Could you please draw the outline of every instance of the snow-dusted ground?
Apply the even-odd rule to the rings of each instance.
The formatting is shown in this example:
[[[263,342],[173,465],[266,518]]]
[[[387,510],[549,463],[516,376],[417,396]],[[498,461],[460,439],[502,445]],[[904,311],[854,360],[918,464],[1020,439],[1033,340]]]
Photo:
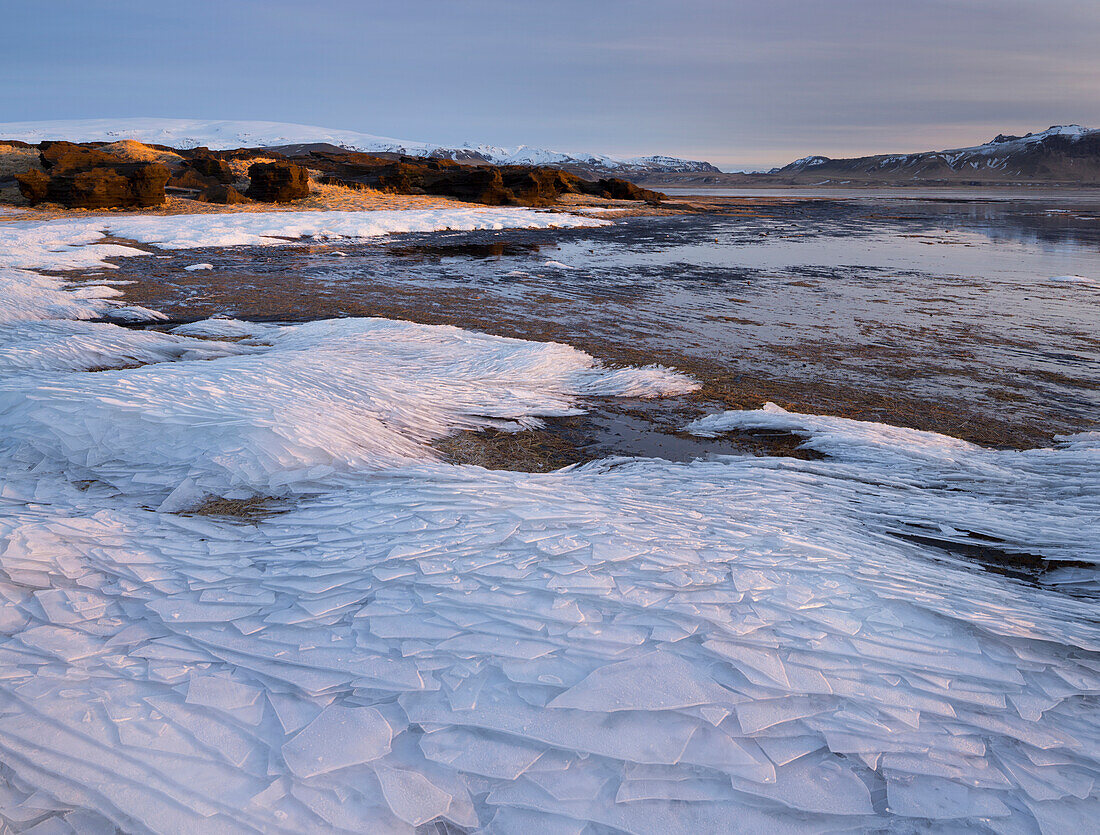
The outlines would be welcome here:
[[[601,226],[609,221],[555,212],[520,208],[450,209],[419,210],[270,212],[155,216],[128,215],[106,216],[68,220],[8,222],[0,226],[0,268],[45,268],[56,270],[110,267],[105,258],[146,254],[142,249],[99,242],[107,236],[152,244],[162,249],[177,250],[222,246],[258,245],[269,246],[296,243],[301,236],[319,240],[374,237],[401,232],[427,232],[449,230],[490,230],[510,228],[557,228]]]
[[[710,168],[704,163],[664,156],[625,157],[594,153],[567,153],[524,145],[509,147],[467,143],[460,146],[397,139],[358,132],[281,122],[132,118],[128,119],[90,119],[0,123],[0,139],[12,139],[35,143],[47,140],[64,140],[76,142],[113,141],[128,139],[180,148],[208,147],[212,149],[230,149],[244,147],[272,147],[300,144],[327,143],[355,151],[399,153],[415,156],[448,156],[460,158],[472,154],[498,165],[556,165],[564,163],[585,163],[608,169],[641,167],[657,170],[693,170],[700,167]]]
[[[282,327],[216,319],[155,334],[88,320],[109,310],[108,288],[73,290],[30,269],[97,264],[98,227],[3,224],[0,237],[21,268],[0,273],[0,426],[0,812],[14,831],[301,832],[402,832],[441,817],[464,829],[501,832],[1092,831],[1098,818],[1100,643],[1093,590],[1100,538],[1100,436],[1076,435],[1052,450],[990,451],[935,434],[770,409],[703,416],[688,428],[699,435],[746,428],[793,430],[826,460],[738,457],[689,464],[618,459],[541,475],[452,466],[435,460],[427,442],[459,429],[492,426],[520,432],[543,416],[573,413],[588,395],[656,396],[689,390],[693,381],[664,367],[609,370],[573,348],[393,321],[345,319]],[[951,540],[976,534],[1007,552],[1039,554],[1059,565],[1040,586],[985,573],[913,538]],[[272,496],[272,513],[253,523],[179,514],[207,496]],[[185,219],[110,219],[112,234],[170,246],[201,239]],[[269,240],[273,229],[259,221],[239,234]]]

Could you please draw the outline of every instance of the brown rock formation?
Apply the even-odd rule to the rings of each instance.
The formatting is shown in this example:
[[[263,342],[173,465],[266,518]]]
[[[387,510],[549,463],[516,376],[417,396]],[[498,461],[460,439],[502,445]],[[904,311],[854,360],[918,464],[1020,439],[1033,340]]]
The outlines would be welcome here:
[[[19,172],[14,175],[22,195],[32,206],[45,200],[47,195],[49,179],[48,175],[38,170],[30,170],[25,172]]]
[[[250,186],[246,193],[247,197],[263,202],[281,203],[309,197],[309,172],[301,166],[290,162],[277,161],[270,163],[256,163],[249,167]]]
[[[205,189],[198,195],[196,199],[202,202],[217,204],[237,204],[250,202],[249,198],[231,186],[222,184],[216,184]]]
[[[367,187],[398,194],[428,194],[446,196],[487,205],[515,205],[542,206],[554,204],[563,193],[576,193],[619,199],[657,201],[663,198],[661,194],[640,188],[624,180],[608,178],[593,182],[556,168],[523,166],[464,165],[448,160],[405,157],[393,160],[356,152],[311,151],[302,160],[309,166],[326,172],[320,182],[353,187]]]
[[[200,191],[220,184],[220,181],[213,177],[209,177],[190,167],[184,167],[168,179],[167,187],[175,189],[196,190]]]
[[[45,201],[54,202],[69,208],[102,208],[129,207],[146,208],[163,204],[165,197],[164,189],[171,173],[165,166],[154,163],[122,163],[117,156],[87,147],[65,142],[44,142],[39,145],[41,162],[47,173],[27,172],[17,177],[21,193],[33,205]]]
[[[202,175],[213,179],[222,184],[227,184],[233,181],[233,174],[228,163],[224,160],[207,153],[194,155],[188,160],[187,165]]]

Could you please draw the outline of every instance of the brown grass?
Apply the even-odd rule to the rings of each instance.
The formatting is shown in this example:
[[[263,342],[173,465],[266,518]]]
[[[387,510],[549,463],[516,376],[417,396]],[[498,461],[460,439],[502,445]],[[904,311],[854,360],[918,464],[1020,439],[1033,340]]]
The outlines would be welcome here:
[[[170,215],[193,214],[215,214],[300,211],[364,211],[459,208],[484,209],[489,207],[452,198],[429,195],[402,195],[370,190],[358,190],[336,185],[327,185],[311,182],[311,195],[305,199],[283,204],[253,202],[235,205],[212,204],[175,196],[168,196],[164,205],[153,209],[65,209],[54,204],[44,203],[30,209],[31,215],[23,215],[21,219],[48,220],[75,217],[109,216],[115,214]],[[651,207],[639,208],[637,203],[617,201],[626,207],[618,216],[662,212]],[[558,207],[565,211],[579,203],[571,203]]]
[[[181,515],[193,515],[215,517],[226,517],[254,523],[261,520],[287,511],[288,507],[278,500],[267,496],[256,496],[245,499],[233,499],[211,496],[199,504],[185,511]]]
[[[592,460],[593,456],[582,452],[583,438],[566,420],[556,422],[549,420],[546,428],[512,433],[491,429],[479,431],[467,430],[435,441],[432,445],[448,463],[480,466],[487,469],[526,472],[549,472],[580,461]]]
[[[303,211],[363,211],[448,208],[486,208],[478,204],[472,204],[444,197],[409,195],[397,195],[373,191],[360,191],[339,186],[329,186],[313,183],[311,197],[283,205],[255,202],[236,205],[212,204],[175,196],[168,196],[164,204],[154,209],[65,209],[55,204],[44,203],[29,209],[29,213],[21,216],[22,220],[49,220],[76,217],[110,216],[115,214],[168,215],[197,214],[214,214]]]
[[[117,156],[123,161],[132,163],[143,162],[159,163],[171,168],[176,168],[182,164],[184,158],[179,154],[168,151],[163,151],[133,140],[123,140],[101,146],[98,150]]]

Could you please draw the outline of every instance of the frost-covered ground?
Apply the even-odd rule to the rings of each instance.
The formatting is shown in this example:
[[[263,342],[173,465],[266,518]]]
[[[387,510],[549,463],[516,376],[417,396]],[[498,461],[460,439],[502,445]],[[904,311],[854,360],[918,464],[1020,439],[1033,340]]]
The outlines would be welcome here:
[[[688,391],[695,383],[669,368],[606,369],[575,348],[387,320],[343,319],[284,326],[214,318],[160,334],[94,320],[119,309],[109,286],[72,288],[33,270],[102,263],[101,228],[77,225],[0,225],[6,264],[0,278],[0,810],[11,829],[44,832],[403,832],[438,819],[469,831],[594,833],[894,831],[1091,832],[1100,816],[1099,633],[1093,593],[1100,538],[1100,434],[1074,435],[1050,450],[992,451],[939,435],[775,409],[702,416],[687,429],[702,435],[749,427],[795,431],[826,459],[731,457],[689,464],[622,458],[542,475],[453,466],[436,460],[427,443],[455,430],[490,426],[516,431],[583,407],[586,395],[658,396]],[[110,234],[170,248],[273,239],[286,214],[245,230],[198,230],[181,218],[109,220]],[[1040,586],[981,572],[924,543],[930,538],[991,541],[1007,553],[1040,555],[1055,565]],[[212,495],[235,501],[270,496],[267,514],[252,520],[182,514]],[[298,225],[281,233],[361,234],[328,218],[322,227]],[[540,223],[563,216],[520,213],[506,223]]]

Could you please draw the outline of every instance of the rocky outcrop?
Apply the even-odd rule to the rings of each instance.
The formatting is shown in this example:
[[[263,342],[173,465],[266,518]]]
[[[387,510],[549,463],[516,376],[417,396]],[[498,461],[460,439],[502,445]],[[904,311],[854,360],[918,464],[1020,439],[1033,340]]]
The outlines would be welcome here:
[[[120,162],[117,156],[87,147],[64,142],[44,142],[39,146],[41,162],[46,172],[30,171],[17,176],[21,194],[33,205],[45,201],[57,203],[67,208],[147,208],[164,204],[165,186],[170,176],[169,170],[163,165],[143,162],[133,163]]]
[[[501,169],[504,185],[514,194],[514,202],[522,205],[535,206],[549,205],[557,201],[562,194],[571,193],[583,193],[588,183],[578,177],[553,168],[530,168],[513,166]]]
[[[557,203],[564,194],[583,194],[622,200],[659,201],[664,196],[611,176],[592,181],[554,167],[522,165],[461,164],[450,160],[390,155],[386,156],[338,150],[304,150],[294,160],[256,149],[213,151],[202,147],[179,151],[127,141],[111,143],[42,142],[38,147],[43,171],[21,171],[18,181],[20,191],[31,204],[47,201],[84,208],[147,207],[163,204],[165,187],[176,196],[212,203],[239,203],[251,199],[269,203],[284,203],[309,197],[310,169],[320,169],[320,183],[401,194],[437,195],[484,205],[548,206]],[[246,165],[250,182],[245,188],[242,171]]]
[[[34,169],[24,172],[19,172],[14,175],[22,195],[32,206],[46,200],[48,191],[49,175]]]
[[[196,154],[187,160],[187,166],[204,176],[212,178],[218,182],[224,184],[232,183],[234,178],[229,163],[209,153],[203,154]]]
[[[311,151],[303,160],[309,167],[325,171],[320,182],[356,188],[372,188],[397,194],[427,194],[453,197],[464,201],[492,205],[544,206],[554,204],[564,193],[586,194],[617,199],[657,201],[663,198],[661,194],[643,189],[621,179],[607,178],[594,182],[556,168],[529,166],[464,165],[447,160],[405,157],[395,160],[354,152]]]
[[[467,202],[480,203],[486,205],[505,205],[516,202],[514,194],[505,187],[500,169],[495,168],[454,166],[454,168],[438,169],[419,172],[420,187],[428,194],[448,196]]]
[[[309,196],[309,173],[304,167],[290,162],[278,161],[270,163],[256,163],[249,167],[250,186],[245,196],[262,202],[281,203],[302,199]]]
[[[601,196],[613,199],[630,200],[642,200],[650,202],[656,202],[663,198],[663,194],[640,187],[628,181],[617,178],[605,178],[597,181],[595,191]]]
[[[183,196],[203,202],[219,204],[236,204],[250,202],[249,198],[230,185],[222,182],[215,176],[203,174],[191,167],[185,167],[171,177],[167,185],[167,190],[177,192]]]
[[[249,198],[232,186],[221,184],[217,184],[203,190],[196,198],[198,201],[216,204],[238,204],[250,202]]]
[[[98,167],[111,167],[121,164],[120,157],[92,147],[64,141],[47,141],[38,145],[41,164],[48,171],[59,173],[69,171],[85,171]]]
[[[171,176],[167,183],[167,188],[194,191],[200,191],[220,184],[219,180],[205,175],[190,167],[185,167]]]
[[[162,205],[165,200],[165,186],[170,174],[166,167],[153,163],[133,163],[50,175],[46,199],[71,208],[148,208]]]

